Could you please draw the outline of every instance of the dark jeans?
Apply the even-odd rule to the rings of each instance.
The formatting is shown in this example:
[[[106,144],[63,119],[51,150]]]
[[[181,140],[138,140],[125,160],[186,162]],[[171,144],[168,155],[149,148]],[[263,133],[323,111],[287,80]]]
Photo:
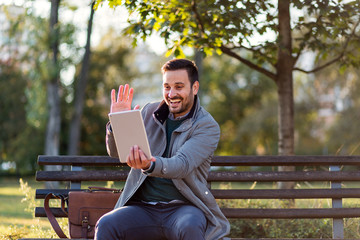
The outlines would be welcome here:
[[[207,221],[202,211],[193,205],[185,204],[162,204],[152,205],[141,203],[132,204],[116,209],[101,217],[97,223],[95,233],[95,240],[126,239],[137,240],[135,239],[144,240],[167,239],[170,240],[200,240],[204,239],[206,225]]]

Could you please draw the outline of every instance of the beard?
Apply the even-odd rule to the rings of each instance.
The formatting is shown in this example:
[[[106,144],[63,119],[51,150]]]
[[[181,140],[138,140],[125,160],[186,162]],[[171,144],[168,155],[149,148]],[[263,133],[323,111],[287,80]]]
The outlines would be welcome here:
[[[167,98],[166,102],[169,107],[169,111],[175,115],[182,115],[190,111],[194,102],[194,96],[191,94],[187,100],[179,96],[172,98]]]

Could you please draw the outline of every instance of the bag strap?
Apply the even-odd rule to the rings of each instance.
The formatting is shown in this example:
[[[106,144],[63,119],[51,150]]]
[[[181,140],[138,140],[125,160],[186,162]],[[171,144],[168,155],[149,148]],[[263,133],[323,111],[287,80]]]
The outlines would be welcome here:
[[[49,204],[49,200],[53,197],[60,199],[61,199],[61,206],[63,211],[65,211],[65,199],[52,193],[48,193],[50,194],[47,194],[44,200],[44,207],[47,218],[48,216],[49,221],[57,235],[61,238],[68,238],[63,231],[59,225],[55,217],[50,209]]]

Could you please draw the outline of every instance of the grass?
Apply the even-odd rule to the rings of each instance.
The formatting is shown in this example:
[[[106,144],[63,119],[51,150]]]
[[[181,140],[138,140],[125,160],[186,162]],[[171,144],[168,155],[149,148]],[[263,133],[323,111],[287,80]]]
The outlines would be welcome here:
[[[40,237],[41,235],[44,237],[51,237],[55,235],[47,219],[35,219],[34,216],[33,209],[29,209],[29,201],[22,201],[25,197],[26,191],[30,190],[30,195],[34,196],[35,188],[42,187],[42,183],[37,183],[31,179],[24,179],[24,182],[29,182],[33,189],[21,189],[20,186],[19,179],[13,178],[0,178],[0,239],[16,239],[24,237]]]

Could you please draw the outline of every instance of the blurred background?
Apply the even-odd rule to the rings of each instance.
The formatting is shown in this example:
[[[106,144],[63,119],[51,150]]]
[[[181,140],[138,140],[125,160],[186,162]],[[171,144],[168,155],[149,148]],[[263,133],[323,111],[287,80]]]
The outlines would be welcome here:
[[[51,2],[46,0],[26,1],[0,1],[0,171],[2,176],[14,176],[19,177],[33,175],[37,168],[36,161],[38,155],[46,154],[55,155],[106,155],[104,139],[110,104],[110,91],[121,84],[130,83],[135,90],[135,97],[133,103],[141,106],[150,101],[162,100],[161,89],[162,78],[160,68],[164,62],[174,57],[174,54],[167,54],[168,48],[161,37],[155,33],[144,41],[137,41],[135,45],[132,39],[121,32],[128,26],[128,12],[120,6],[114,9],[104,3],[94,12],[89,1],[61,1],[57,13],[58,21],[51,23]],[[278,105],[277,88],[275,82],[260,73],[249,68],[225,54],[205,54],[190,47],[184,47],[183,55],[196,61],[200,68],[201,102],[217,121],[221,128],[221,139],[216,155],[271,155],[278,154]],[[335,62],[332,66],[313,74],[294,72],[293,77],[294,90],[295,154],[312,155],[351,155],[360,154],[360,130],[356,119],[360,119],[360,92],[359,69],[355,67],[342,68]],[[315,63],[315,56],[310,50],[299,60],[299,64],[312,67]]]

